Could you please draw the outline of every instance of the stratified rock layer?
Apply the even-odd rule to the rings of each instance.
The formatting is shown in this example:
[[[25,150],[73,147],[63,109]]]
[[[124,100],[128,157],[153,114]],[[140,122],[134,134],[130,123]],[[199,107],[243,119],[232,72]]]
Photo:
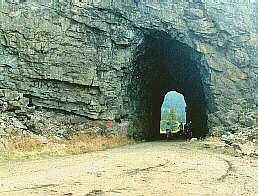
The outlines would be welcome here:
[[[184,95],[193,123],[194,136],[200,136],[215,131],[219,128],[225,129],[238,123],[243,111],[255,112],[257,96],[257,5],[256,1],[242,1],[222,0],[218,2],[202,0],[184,0],[140,1],[136,3],[132,1],[91,0],[51,3],[51,1],[36,1],[30,0],[17,3],[2,2],[1,7],[0,49],[0,109],[5,112],[26,111],[31,107],[59,112],[81,116],[93,121],[100,121],[127,122],[126,126],[132,127],[136,131],[143,131],[146,137],[153,138],[159,134],[160,108],[166,93],[171,90],[176,90]],[[252,124],[255,118],[248,121]]]

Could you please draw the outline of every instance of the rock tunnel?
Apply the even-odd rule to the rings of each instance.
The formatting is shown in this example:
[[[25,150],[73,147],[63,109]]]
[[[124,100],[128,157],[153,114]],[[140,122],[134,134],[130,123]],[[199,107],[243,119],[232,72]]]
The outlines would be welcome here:
[[[131,92],[133,103],[136,105],[137,127],[141,127],[141,130],[146,138],[150,139],[159,138],[160,130],[160,124],[161,114],[160,110],[166,93],[170,91],[176,91],[184,95],[190,117],[193,124],[193,137],[200,137],[206,135],[208,130],[207,125],[207,102],[205,96],[200,67],[201,54],[188,46],[174,39],[169,37],[166,33],[162,32],[153,31],[146,34],[143,43],[138,48],[135,54],[133,76],[132,74]]]
[[[211,1],[154,1],[150,0],[140,1],[136,5],[135,1],[114,0],[53,1],[45,1],[4,1],[0,2],[1,17],[0,36],[0,109],[4,111],[15,103],[19,105],[20,111],[16,114],[24,114],[32,112],[30,106],[63,113],[70,119],[85,119],[80,121],[75,120],[74,127],[86,127],[88,122],[100,123],[115,122],[117,130],[121,124],[127,127],[130,133],[135,130],[142,133],[147,138],[159,137],[159,130],[161,114],[160,109],[166,93],[170,91],[176,91],[184,96],[193,125],[193,136],[198,137],[238,128],[243,111],[256,113],[257,69],[257,29],[256,2],[243,3],[226,0],[215,3]],[[31,120],[27,119],[23,123],[29,129]],[[38,109],[29,114],[36,117]]]

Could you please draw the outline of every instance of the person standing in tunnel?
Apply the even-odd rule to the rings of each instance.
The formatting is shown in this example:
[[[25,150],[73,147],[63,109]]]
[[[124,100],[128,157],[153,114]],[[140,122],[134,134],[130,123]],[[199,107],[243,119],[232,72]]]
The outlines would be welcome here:
[[[188,127],[188,123],[185,123],[184,128],[184,135],[186,136],[187,135]]]
[[[138,7],[138,5],[140,1],[141,0],[134,0],[134,2]]]
[[[192,135],[192,122],[191,120],[188,124],[188,135],[191,139]]]
[[[167,140],[168,139],[170,139],[172,135],[171,131],[172,127],[170,122],[168,120],[166,127]]]
[[[179,134],[182,135],[184,130],[184,126],[182,121],[179,126]]]

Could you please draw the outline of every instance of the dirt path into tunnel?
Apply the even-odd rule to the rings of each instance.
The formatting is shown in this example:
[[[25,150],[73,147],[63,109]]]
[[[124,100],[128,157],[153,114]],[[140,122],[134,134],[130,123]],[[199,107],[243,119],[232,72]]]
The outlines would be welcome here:
[[[210,152],[191,149],[180,147],[179,142],[151,142],[122,147],[105,151],[73,156],[39,160],[33,161],[16,161],[0,163],[0,196],[17,196],[42,195],[46,196],[57,195],[89,196],[98,195],[146,196],[151,195],[161,196],[176,195],[257,195],[257,171],[258,163],[257,159],[251,158],[242,158],[216,154]]]

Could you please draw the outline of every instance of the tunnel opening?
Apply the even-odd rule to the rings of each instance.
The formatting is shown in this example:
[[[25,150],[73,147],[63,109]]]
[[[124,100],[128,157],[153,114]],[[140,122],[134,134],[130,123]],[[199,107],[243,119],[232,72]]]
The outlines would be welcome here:
[[[167,34],[161,31],[148,31],[145,35],[142,43],[137,49],[134,55],[133,68],[129,86],[132,108],[134,108],[133,117],[137,131],[142,131],[146,139],[160,138],[160,131],[161,109],[164,97],[169,91],[175,91],[182,94],[184,97],[187,105],[189,116],[192,121],[193,125],[192,129],[193,133],[193,137],[200,137],[204,136],[208,133],[207,122],[207,103],[202,80],[201,63],[200,63],[202,55],[197,51],[185,44],[180,42],[176,38],[172,38]]]
[[[160,134],[165,134],[166,132],[166,128],[167,122],[170,122],[173,130],[175,132],[179,131],[179,127],[180,123],[185,124],[187,119],[189,123],[190,121],[189,116],[186,116],[186,104],[183,95],[174,91],[170,91],[165,95],[164,100],[161,107],[161,111],[160,130]]]

